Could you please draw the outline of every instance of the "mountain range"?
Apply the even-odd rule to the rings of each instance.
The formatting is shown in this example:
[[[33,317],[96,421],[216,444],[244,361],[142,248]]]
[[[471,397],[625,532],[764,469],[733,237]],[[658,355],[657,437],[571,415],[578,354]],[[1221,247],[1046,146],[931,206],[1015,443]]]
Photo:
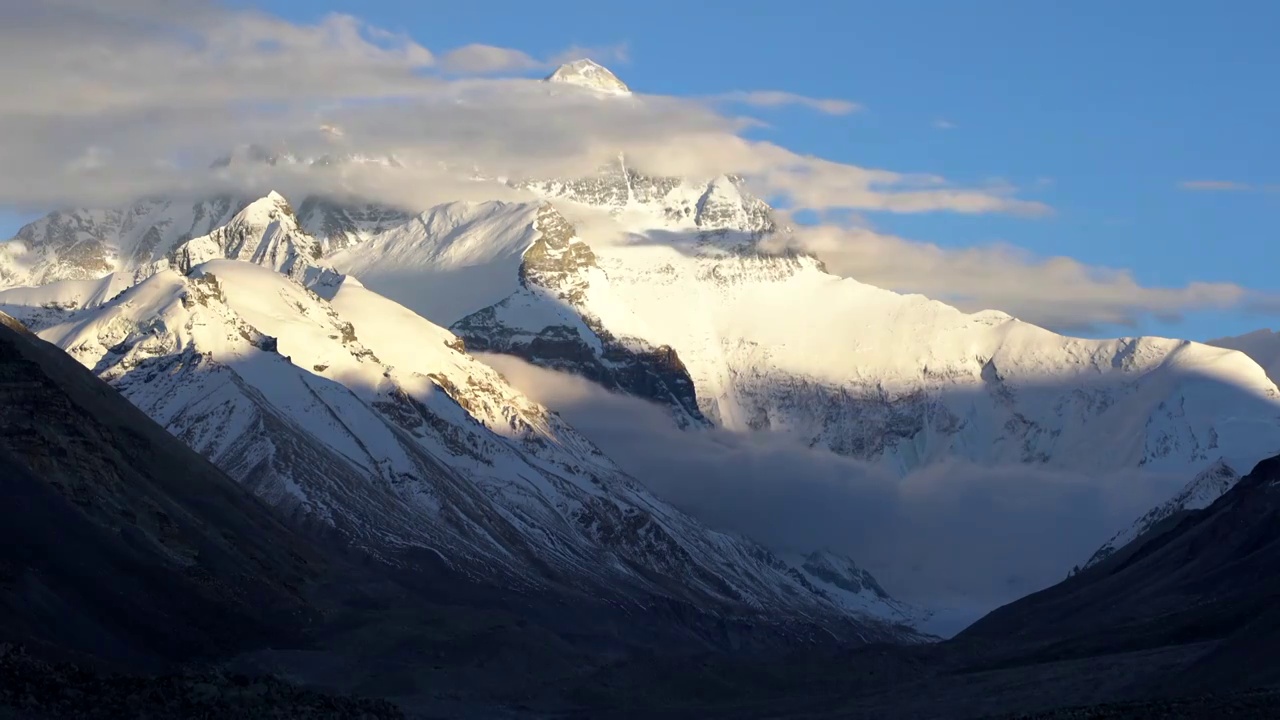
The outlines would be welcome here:
[[[167,261],[147,258],[129,268],[142,280],[105,300],[118,274],[94,281],[75,280],[9,293],[27,298],[28,318],[44,337],[96,372],[163,426],[276,507],[303,521],[331,526],[365,549],[382,554],[406,546],[430,548],[469,573],[531,587],[566,584],[633,601],[657,592],[707,607],[775,619],[814,622],[856,620],[859,635],[909,637],[911,632],[894,626],[920,614],[878,592],[843,589],[747,540],[711,531],[653,496],[565,423],[512,388],[494,371],[466,354],[461,339],[347,277],[313,264],[315,240],[299,228],[293,210],[281,196],[274,194],[245,206],[221,227],[171,247]],[[75,302],[74,295],[94,283],[101,302],[55,318],[43,314]],[[42,292],[57,300],[33,303]]]
[[[149,199],[121,209],[57,211],[23,228],[0,251],[0,307],[69,348],[85,341],[53,327],[80,312],[101,308],[109,299],[167,268],[185,276],[209,260],[236,260],[271,269],[328,300],[344,284],[442,327],[472,351],[505,353],[667,406],[679,427],[773,433],[865,461],[900,475],[952,458],[987,465],[1024,464],[1091,473],[1138,468],[1186,475],[1189,486],[1146,519],[1210,501],[1231,484],[1197,485],[1200,475],[1222,465],[1234,476],[1280,448],[1280,392],[1258,363],[1223,340],[1211,345],[1157,338],[1086,340],[1058,335],[993,310],[969,315],[923,296],[893,293],[828,273],[819,258],[793,247],[773,211],[736,177],[670,178],[643,176],[620,159],[591,178],[502,183],[526,193],[528,201],[450,202],[419,211],[308,195],[295,208],[276,192],[262,198]],[[401,163],[352,155],[309,158],[247,147],[223,162],[316,165],[369,162],[392,174]],[[566,65],[549,79],[594,88],[614,76],[591,63]],[[199,448],[226,453],[203,429],[169,428]],[[1098,552],[1122,544],[1148,522],[1141,517]],[[286,482],[261,480],[262,491],[284,503]],[[84,356],[102,374],[115,359]],[[386,462],[364,459],[364,473]],[[129,321],[146,325],[153,318],[134,314]]]
[[[315,196],[303,197],[296,211],[277,193],[254,201],[224,197],[192,202],[152,199],[118,210],[56,212],[23,228],[0,255],[0,278],[17,287],[0,293],[0,305],[35,328],[53,325],[73,311],[93,307],[163,267],[185,273],[206,260],[235,259],[271,268],[306,286],[342,284],[342,275],[455,334],[470,350],[505,353],[667,406],[680,427],[779,433],[797,442],[865,460],[899,476],[950,458],[988,465],[1024,464],[1089,473],[1138,468],[1186,476],[1190,486],[1155,515],[1217,497],[1192,488],[1201,474],[1220,464],[1236,475],[1280,448],[1280,393],[1257,361],[1219,340],[1213,345],[1158,338],[1088,340],[1061,336],[992,310],[971,315],[921,296],[894,293],[827,273],[820,259],[793,247],[768,205],[750,194],[741,178],[650,178],[620,160],[593,178],[518,183],[528,202],[451,202],[416,212],[371,203],[351,204]],[[237,162],[328,163],[258,150],[233,154]],[[1134,534],[1121,528],[1108,547]],[[378,163],[387,172],[397,172],[397,163]]]
[[[1067,337],[992,310],[969,314],[924,296],[895,293],[832,274],[740,176],[652,177],[619,158],[589,178],[470,178],[499,199],[406,207],[337,195],[147,198],[122,208],[60,210],[35,221],[0,246],[1,468],[19,507],[2,560],[6,635],[73,655],[154,664],[209,655],[311,675],[312,660],[245,648],[307,637],[343,658],[372,658],[330,621],[366,604],[411,609],[443,581],[457,598],[545,616],[556,641],[572,644],[560,607],[593,608],[576,639],[593,647],[592,682],[657,671],[614,648],[639,642],[619,618],[663,618],[665,636],[704,647],[803,648],[808,663],[835,642],[855,647],[917,647],[929,639],[930,611],[899,601],[853,559],[827,549],[768,548],[749,538],[712,528],[657,496],[556,413],[529,398],[472,353],[503,353],[657,404],[683,432],[755,433],[852,458],[898,478],[950,461],[1098,474],[1145,469],[1187,478],[1187,486],[1118,532],[1061,584],[992,613],[920,667],[1018,667],[1195,642],[1208,653],[1259,650],[1244,634],[1268,590],[1261,578],[1274,467],[1264,461],[1280,452],[1280,394],[1273,373],[1280,346],[1269,332],[1202,343],[1149,337],[1096,340]],[[289,165],[304,172],[359,162],[395,178],[404,161],[343,151],[311,158],[251,145],[215,163]],[[599,64],[584,60],[561,66],[546,81],[626,103],[630,88]],[[136,578],[106,603],[91,601],[92,589]],[[890,663],[913,663],[911,650],[895,650]],[[534,642],[520,623],[515,642]]]

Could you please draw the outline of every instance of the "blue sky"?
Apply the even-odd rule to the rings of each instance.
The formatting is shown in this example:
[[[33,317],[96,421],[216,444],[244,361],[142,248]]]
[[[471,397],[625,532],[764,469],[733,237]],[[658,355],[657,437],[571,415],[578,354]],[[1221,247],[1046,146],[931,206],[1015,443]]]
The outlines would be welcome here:
[[[1142,284],[1179,286],[1195,280],[1234,282],[1253,289],[1278,292],[1275,217],[1280,205],[1280,96],[1271,91],[1280,62],[1280,3],[1243,0],[1221,4],[1140,0],[1066,3],[924,0],[870,3],[725,1],[620,3],[567,1],[458,3],[269,0],[247,4],[302,22],[336,10],[407,35],[437,52],[474,42],[517,48],[542,58],[572,46],[626,45],[628,60],[607,63],[637,91],[677,95],[704,95],[735,90],[776,90],[856,101],[866,109],[853,115],[827,116],[796,108],[753,112],[773,125],[754,134],[798,151],[867,167],[934,173],[968,185],[998,178],[1056,209],[1053,217],[1035,219],[992,215],[874,213],[867,217],[877,229],[950,247],[1005,241],[1041,255],[1068,255],[1088,264],[1130,269]],[[1280,324],[1274,317],[1210,311],[1174,323],[1149,318],[1138,331],[1202,339]],[[1179,186],[1186,181],[1231,182],[1246,190],[1188,190]],[[0,216],[0,231],[13,230],[19,218]],[[1103,328],[1107,332],[1132,334],[1131,328]]]

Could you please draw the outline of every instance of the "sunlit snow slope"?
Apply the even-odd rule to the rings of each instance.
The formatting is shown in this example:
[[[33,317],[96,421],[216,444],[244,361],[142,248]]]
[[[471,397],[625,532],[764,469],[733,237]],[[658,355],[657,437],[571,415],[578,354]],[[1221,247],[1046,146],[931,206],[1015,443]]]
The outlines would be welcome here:
[[[828,274],[817,258],[784,251],[766,252],[769,225],[760,220],[758,201],[724,190],[737,185],[723,178],[691,190],[688,183],[666,186],[621,170],[615,176],[624,189],[557,186],[558,200],[521,206],[490,204],[453,205],[430,210],[423,218],[447,214],[466,232],[416,236],[422,221],[390,229],[332,258],[337,267],[361,277],[365,283],[454,328],[472,347],[516,354],[544,366],[569,370],[671,406],[679,417],[700,417],[730,429],[777,432],[903,472],[946,458],[959,457],[985,464],[1030,463],[1087,471],[1142,467],[1195,474],[1221,458],[1245,466],[1280,448],[1280,394],[1258,365],[1242,354],[1186,341],[1155,338],[1088,340],[1065,337],[996,312],[968,314],[918,295],[903,295]],[[456,256],[501,257],[515,266],[514,238],[528,238],[522,257],[505,280],[484,285],[488,297],[505,296],[468,316],[436,305],[426,284],[412,286],[410,268],[427,265],[423,277],[449,276]],[[615,377],[644,370],[664,383],[626,383]]]
[[[468,356],[455,335],[295,250],[315,247],[316,240],[297,229],[282,197],[273,195],[249,205],[226,225],[174,248],[168,269],[156,263],[142,281],[110,297],[81,280],[4,292],[7,304],[85,301],[86,308],[46,317],[41,334],[108,381],[156,420],[270,502],[307,522],[326,524],[373,551],[392,557],[401,546],[429,547],[463,572],[528,587],[568,586],[642,602],[653,596],[674,597],[717,612],[761,614],[771,622],[799,621],[839,627],[869,638],[911,638],[893,623],[916,620],[920,613],[888,598],[828,591],[804,573],[747,540],[711,531],[652,496],[564,422],[508,385],[494,370]]]
[[[33,223],[0,248],[1,309],[76,346],[68,328],[135,303],[125,289],[159,275],[200,283],[202,263],[230,258],[270,269],[320,297],[322,315],[333,312],[357,332],[359,351],[309,342],[282,351],[308,376],[330,381],[391,427],[382,439],[322,436],[325,459],[387,480],[420,465],[418,446],[452,471],[456,466],[520,488],[507,466],[490,471],[446,438],[464,431],[434,429],[433,440],[406,444],[397,419],[414,418],[409,398],[455,396],[446,383],[420,383],[441,369],[413,365],[417,355],[392,342],[406,335],[380,321],[401,311],[357,311],[355,297],[376,298],[447,328],[471,349],[509,354],[665,405],[679,426],[767,432],[860,459],[899,474],[953,458],[988,466],[1029,464],[1090,474],[1137,468],[1186,475],[1189,487],[1147,517],[1164,517],[1207,499],[1255,462],[1280,452],[1280,392],[1265,371],[1277,355],[1270,334],[1215,342],[1223,347],[1162,338],[1079,339],[1062,336],[995,311],[970,314],[921,296],[895,293],[827,273],[820,259],[794,250],[770,207],[736,177],[680,178],[645,176],[621,158],[592,177],[513,181],[475,180],[474,198],[490,183],[496,197],[524,197],[522,202],[458,202],[408,209],[314,197],[253,199],[216,198],[194,203],[152,200],[119,210],[59,212]],[[552,73],[548,93],[588,93],[591,102],[633,102],[624,83],[595,63],[580,61]],[[242,378],[231,385],[255,389],[236,404],[314,434],[322,408],[303,411],[293,395],[277,397]],[[225,296],[234,321],[291,347],[291,333],[275,327],[256,286]],[[251,147],[225,160],[321,166],[359,161],[393,174],[402,167],[395,158],[300,158]],[[280,471],[243,474],[277,497],[327,513],[324,497],[300,497]],[[129,323],[176,333],[159,305],[97,332],[108,339],[130,336]],[[267,468],[286,451],[253,443],[251,432],[237,455],[247,468]],[[84,357],[99,373],[131,375],[130,361],[107,346]],[[231,452],[220,425],[189,437],[213,452]],[[509,425],[507,410],[491,416],[465,411],[485,432]],[[487,558],[483,533],[458,531],[470,553]],[[527,464],[542,456],[498,431]],[[225,419],[225,428],[240,427],[252,413],[240,408]],[[1146,526],[1142,518],[1108,544],[1112,547]],[[523,508],[501,516],[514,523],[530,510]]]

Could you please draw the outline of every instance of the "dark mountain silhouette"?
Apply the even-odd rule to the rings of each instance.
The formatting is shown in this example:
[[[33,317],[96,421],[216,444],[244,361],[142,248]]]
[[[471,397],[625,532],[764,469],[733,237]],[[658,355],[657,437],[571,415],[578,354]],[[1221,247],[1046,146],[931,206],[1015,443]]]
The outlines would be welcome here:
[[[1272,651],[1280,645],[1280,490],[1280,456],[1262,461],[1232,489],[1208,508],[1171,517],[1103,562],[1061,583],[992,612],[959,635],[957,642],[976,641],[1005,644],[1009,656],[1043,661],[1202,643],[1206,652],[1186,668],[1168,679],[1169,689],[1235,690],[1280,683],[1280,665]]]
[[[621,608],[585,594],[522,594],[458,575],[429,553],[408,554],[386,565],[284,521],[220,471],[176,440],[73,359],[0,317],[0,485],[6,505],[0,529],[0,717],[111,716],[134,711],[141,696],[159,716],[210,713],[299,717],[397,717],[400,710],[388,703],[339,699],[266,676],[276,674],[328,691],[390,698],[412,716],[647,717],[1224,717],[1266,717],[1280,700],[1280,663],[1273,658],[1280,636],[1280,457],[1263,462],[1209,508],[1172,516],[1108,558],[1063,582],[998,609],[948,643],[913,646],[806,641],[659,601]],[[34,654],[13,651],[12,640]]]
[[[594,673],[573,692],[619,717],[848,718],[1163,718],[1280,717],[1280,603],[1280,457],[1265,460],[1209,508],[1173,515],[1104,561],[1056,585],[995,610],[950,641],[932,645],[784,649],[767,654],[720,655],[617,664]]]
[[[7,316],[0,315],[0,488],[6,508],[0,527],[0,634],[8,640],[130,666],[147,667],[221,653],[288,634],[305,624],[309,611],[302,590],[322,566],[316,556],[262,504],[207,461],[178,441],[61,350],[33,336]]]

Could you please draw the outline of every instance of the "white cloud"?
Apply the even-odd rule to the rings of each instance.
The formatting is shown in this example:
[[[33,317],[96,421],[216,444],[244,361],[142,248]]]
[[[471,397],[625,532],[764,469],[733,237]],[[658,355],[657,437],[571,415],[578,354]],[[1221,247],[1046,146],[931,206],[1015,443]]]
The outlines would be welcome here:
[[[896,596],[922,603],[968,607],[971,616],[1061,580],[1072,566],[1082,562],[1120,527],[1175,492],[1187,478],[1134,472],[1108,476],[1077,474],[1029,466],[983,467],[962,463],[937,464],[901,479],[856,460],[803,446],[768,433],[739,434],[721,430],[694,432],[675,429],[667,411],[637,399],[609,393],[586,380],[530,366],[514,357],[489,355],[482,357],[527,394],[560,413],[656,493],[714,527],[746,534],[776,549],[804,551],[827,547],[847,554],[868,569]]]
[[[713,101],[748,105],[758,107],[780,107],[790,105],[798,105],[832,115],[846,115],[862,110],[860,105],[846,100],[823,98],[814,98],[783,91],[739,91],[713,96]]]
[[[591,47],[573,46],[559,52],[544,60],[539,60],[520,50],[476,43],[460,47],[444,53],[439,59],[439,68],[448,73],[468,75],[492,75],[504,73],[521,73],[534,70],[550,70],[561,64],[583,58],[589,58],[601,63],[626,62],[628,55],[625,45]]]
[[[1280,299],[1229,283],[1193,283],[1180,287],[1144,287],[1128,271],[1090,266],[1068,257],[1039,257],[1011,245],[1001,244],[961,248],[947,248],[878,233],[868,229],[821,226],[797,228],[790,237],[777,240],[816,254],[833,273],[892,290],[919,293],[948,302],[969,311],[996,308],[1033,323],[1062,331],[1092,330],[1103,324],[1134,325],[1144,316],[1153,315],[1171,320],[1191,310],[1241,308],[1263,311],[1276,308]]]
[[[522,51],[483,44],[471,44],[446,52],[440,59],[440,67],[447,72],[469,74],[488,74],[506,72],[519,72],[540,67],[544,65]]]
[[[255,185],[301,182],[286,169],[254,170],[247,179],[230,169],[215,178],[203,171],[209,160],[246,141],[285,147],[297,153],[343,151],[421,159],[413,179],[453,188],[459,183],[439,166],[517,177],[588,173],[623,151],[651,172],[703,175],[731,172],[751,177],[766,194],[782,196],[791,206],[913,212],[1044,212],[1043,206],[982,188],[957,188],[940,181],[921,189],[917,177],[800,156],[778,146],[741,138],[751,120],[723,116],[702,100],[646,95],[604,99],[567,87],[551,88],[532,80],[443,80],[438,72],[511,72],[534,67],[535,60],[521,51],[473,44],[438,56],[410,38],[386,32],[346,15],[331,15],[314,24],[297,24],[259,13],[235,11],[193,0],[122,0],[108,4],[80,0],[36,0],[0,8],[0,119],[7,132],[0,139],[0,205],[27,208],[68,204],[113,205],[145,194],[207,191],[243,181]],[[848,105],[769,92],[741,95],[753,103],[803,102],[828,111],[843,111]],[[304,182],[332,182],[335,192],[367,189],[340,171]],[[625,45],[611,48],[569,48],[561,56],[626,57]],[[404,184],[405,173],[380,184]],[[422,187],[424,195],[438,196],[440,188]],[[316,130],[323,126],[340,129],[341,135]]]
[[[1213,180],[1195,180],[1178,183],[1181,189],[1195,191],[1248,191],[1254,189],[1250,184],[1231,181]]]
[[[550,65],[558,65],[582,59],[587,58],[599,63],[618,63],[625,64],[630,62],[630,51],[626,42],[612,45],[589,46],[575,45],[565,49],[552,56],[547,62]]]
[[[8,3],[0,13],[0,56],[7,62],[0,78],[0,117],[49,119],[131,117],[183,107],[195,112],[232,103],[291,103],[334,98],[376,98],[416,92],[426,84],[420,71],[434,65],[434,54],[408,38],[379,31],[348,15],[332,14],[311,25],[299,25],[258,13],[214,11],[207,4],[181,0],[170,3],[142,0],[97,5],[79,0],[36,0],[31,3]]]
[[[948,120],[940,118],[935,120],[933,124],[934,128],[941,130],[949,130],[957,127],[955,124]]]
[[[942,178],[897,173],[892,171],[868,169],[811,157],[800,157],[778,148],[778,155],[763,182],[766,193],[783,193],[797,206],[815,209],[845,208],[906,213],[932,212],[943,210],[967,214],[986,213],[1010,213],[1029,216],[1043,216],[1051,213],[1050,207],[1040,202],[1013,198],[1011,188],[1003,186],[991,188],[969,189],[948,187]]]
[[[437,73],[517,73],[580,56],[625,58],[626,47],[569,49],[545,61],[513,49],[473,44],[438,56],[408,37],[385,32],[346,15],[330,15],[313,24],[296,24],[255,12],[235,12],[193,0],[128,0],[107,4],[78,0],[6,4],[0,11],[0,163],[0,206],[27,211],[58,205],[114,205],[148,194],[275,189],[291,194],[314,191],[372,196],[412,207],[456,198],[504,195],[507,191],[466,181],[474,169],[491,176],[540,177],[587,174],[626,151],[631,166],[652,174],[706,176],[729,171],[747,177],[757,191],[792,210],[1049,214],[1046,204],[1021,198],[1006,182],[959,188],[944,178],[834,162],[742,136],[755,121],[719,113],[714,106],[727,99],[761,106],[796,103],[831,112],[854,109],[845,103],[771,91],[729,93],[711,101],[654,95],[602,98],[575,87],[553,87],[528,79],[442,79]],[[1133,323],[1146,312],[1166,316],[1204,307],[1274,308],[1275,300],[1226,283],[1198,283],[1179,288],[1145,288],[1124,271],[1092,268],[1065,258],[1035,258],[1006,245],[950,250],[870,232],[802,229],[794,239],[824,258],[832,270],[873,284],[937,296],[969,309],[994,307],[1054,328],[1073,329],[1109,323]],[[247,141],[286,148],[300,154],[394,154],[409,166],[392,172],[366,166],[302,172],[297,167],[237,167],[210,174],[208,161]]]

